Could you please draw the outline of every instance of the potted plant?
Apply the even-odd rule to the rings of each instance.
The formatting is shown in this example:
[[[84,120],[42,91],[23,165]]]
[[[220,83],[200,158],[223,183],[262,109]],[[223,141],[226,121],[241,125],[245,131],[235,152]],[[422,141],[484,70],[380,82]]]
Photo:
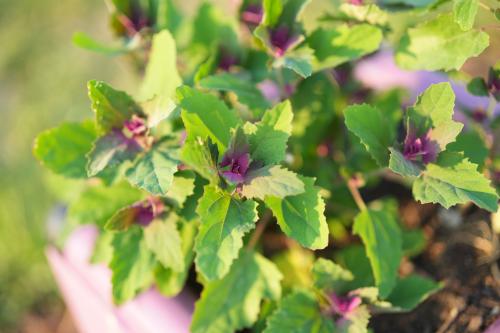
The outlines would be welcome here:
[[[498,160],[495,149],[496,108],[500,70],[492,65],[487,79],[473,78],[458,98],[460,83],[450,84],[445,74],[415,72],[460,70],[465,61],[482,53],[489,44],[488,33],[473,27],[478,5],[474,0],[445,3],[402,1],[404,8],[388,0],[378,3],[282,0],[249,0],[220,7],[204,1],[192,16],[182,12],[172,1],[114,1],[110,1],[111,25],[117,37],[117,45],[102,45],[80,32],[73,39],[79,46],[112,55],[126,55],[141,76],[139,90],[132,95],[98,80],[88,81],[88,93],[96,119],[64,124],[41,133],[35,141],[34,154],[49,170],[79,180],[77,199],[68,203],[67,220],[86,227],[71,235],[63,252],[51,248],[47,254],[69,304],[84,331],[155,332],[173,330],[177,331],[228,333],[246,329],[256,332],[368,332],[372,315],[409,311],[443,286],[410,261],[425,248],[426,237],[423,230],[407,226],[399,212],[402,202],[401,191],[414,202],[439,205],[447,209],[456,205],[475,205],[477,210],[497,212]],[[472,133],[480,138],[479,143],[487,153],[480,156],[464,137]],[[89,322],[102,323],[103,314],[112,321],[104,326],[88,326]],[[485,104],[485,110],[471,109],[468,103]],[[197,298],[191,318],[190,299]],[[376,52],[375,58],[360,60]]]

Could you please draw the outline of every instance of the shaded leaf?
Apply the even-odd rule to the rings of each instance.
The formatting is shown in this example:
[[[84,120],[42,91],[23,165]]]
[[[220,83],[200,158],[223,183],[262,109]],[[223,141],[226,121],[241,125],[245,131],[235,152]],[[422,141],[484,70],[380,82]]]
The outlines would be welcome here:
[[[394,132],[385,126],[387,121],[382,113],[376,108],[366,104],[359,105],[352,105],[344,110],[345,123],[348,129],[358,137],[371,155],[381,167],[387,166],[389,159],[389,152],[388,148],[392,145],[395,139]]]
[[[346,25],[339,26],[333,29],[327,29],[320,28],[313,32],[306,40],[310,48],[314,50],[315,59],[313,62],[313,67],[315,71],[327,68],[334,67],[351,60],[357,59],[378,49],[383,37],[381,30],[371,25],[365,24],[360,24],[350,27]]]
[[[263,333],[281,333],[285,332],[304,333],[327,333],[336,332],[335,324],[332,319],[327,316],[323,315],[315,295],[311,292],[304,290],[297,290],[287,296],[281,300],[276,311],[269,317],[267,327]]]
[[[226,73],[222,73],[203,78],[198,82],[201,87],[209,89],[213,89],[221,91],[229,91],[235,93],[240,103],[247,105],[251,108],[257,108],[264,109],[269,107],[269,102],[264,97],[260,91],[253,82],[244,79],[234,74]]]
[[[353,229],[353,233],[360,236],[364,244],[366,253],[369,258],[376,284],[379,289],[380,296],[384,298],[390,293],[395,284],[402,255],[402,246],[401,231],[395,218],[391,215],[384,211],[377,211],[368,209],[359,213],[354,220]]]
[[[238,260],[234,262],[229,273],[222,279],[211,282],[206,285],[199,300],[195,303],[195,310],[191,327],[191,333],[232,333],[240,329],[251,326],[256,322],[262,300],[266,299],[277,300],[281,295],[280,281],[282,276],[274,264],[257,253],[249,252],[242,252]]]
[[[141,115],[142,111],[138,104],[126,93],[122,91],[116,90],[104,82],[92,80],[88,82],[88,91],[89,97],[92,103],[91,105],[92,109],[95,113],[97,127],[100,133],[107,133],[114,129],[122,129],[124,121],[128,119],[134,114]]]
[[[122,233],[115,233],[112,243],[113,249],[113,256],[109,266],[112,272],[112,290],[113,298],[116,304],[121,304],[128,300],[132,299],[138,292],[142,290],[150,284],[152,280],[152,272],[155,262],[151,253],[147,248],[141,229],[137,227]]]
[[[125,161],[134,159],[142,149],[134,139],[128,139],[120,130],[114,130],[97,139],[94,143],[91,151],[87,155],[88,160],[87,171],[89,177],[95,176],[107,168],[119,165]]]
[[[431,294],[443,287],[438,283],[430,279],[416,275],[411,275],[398,280],[393,290],[387,299],[392,305],[392,306],[400,309],[404,311],[410,311],[416,307],[421,302],[427,298]]]

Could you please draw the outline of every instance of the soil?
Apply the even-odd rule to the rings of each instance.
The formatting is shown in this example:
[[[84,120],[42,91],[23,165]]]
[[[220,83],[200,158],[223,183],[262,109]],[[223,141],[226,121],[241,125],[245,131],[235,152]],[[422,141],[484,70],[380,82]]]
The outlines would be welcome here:
[[[413,202],[408,202],[401,207],[401,216],[406,224],[423,228],[428,238],[428,246],[422,254],[403,265],[408,272],[416,272],[427,275],[444,283],[444,288],[433,295],[410,313],[400,314],[387,314],[375,316],[370,323],[376,333],[435,333],[482,332],[500,317],[500,271],[498,267],[500,250],[497,235],[492,229],[490,215],[472,206],[467,206],[460,211],[456,210],[447,211],[434,205],[423,205]]]

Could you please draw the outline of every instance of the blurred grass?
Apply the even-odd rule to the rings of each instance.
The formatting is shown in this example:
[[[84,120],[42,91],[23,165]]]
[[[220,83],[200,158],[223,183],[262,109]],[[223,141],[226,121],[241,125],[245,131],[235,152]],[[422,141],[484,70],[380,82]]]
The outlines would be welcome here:
[[[0,40],[2,47],[0,54],[0,97],[1,101],[0,162],[0,332],[23,331],[23,322],[31,315],[47,316],[49,311],[58,311],[62,308],[55,285],[44,256],[44,248],[47,240],[45,223],[52,205],[56,199],[53,193],[49,193],[47,179],[53,179],[36,162],[31,153],[33,139],[40,131],[55,126],[63,121],[78,120],[92,116],[86,94],[86,82],[90,79],[102,79],[124,89],[130,87],[134,81],[125,63],[81,50],[71,44],[71,34],[79,30],[88,32],[100,39],[112,40],[107,29],[106,8],[102,0],[74,0],[70,1],[50,0],[0,0]]]

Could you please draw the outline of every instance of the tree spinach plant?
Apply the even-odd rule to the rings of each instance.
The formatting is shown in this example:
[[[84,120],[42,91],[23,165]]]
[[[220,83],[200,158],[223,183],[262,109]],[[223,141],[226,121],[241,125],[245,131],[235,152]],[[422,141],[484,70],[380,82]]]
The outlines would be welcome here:
[[[389,181],[410,188],[415,201],[444,206],[471,205],[493,212],[498,210],[499,158],[497,147],[499,120],[493,110],[499,97],[499,67],[492,67],[487,78],[470,78],[469,92],[491,99],[489,110],[470,110],[456,103],[454,91],[448,82],[429,85],[412,104],[400,88],[382,94],[362,86],[351,74],[358,60],[383,48],[393,48],[396,65],[407,70],[459,72],[465,61],[482,53],[489,46],[489,37],[475,15],[494,20],[497,12],[479,0],[381,0],[376,2],[323,0],[244,0],[237,9],[202,2],[194,13],[183,13],[172,0],[111,0],[110,22],[117,39],[114,45],[105,45],[82,33],[75,34],[74,42],[85,49],[131,58],[140,78],[140,88],[132,95],[95,79],[87,84],[94,120],[63,124],[38,135],[33,152],[45,167],[66,177],[80,179],[78,198],[68,204],[68,220],[80,224],[95,224],[100,230],[92,261],[106,263],[112,271],[113,299],[120,305],[154,284],[167,298],[178,294],[188,282],[204,286],[195,308],[191,331],[227,333],[247,328],[257,332],[367,332],[371,313],[409,311],[442,285],[422,274],[400,271],[401,263],[420,253],[426,244],[423,230],[409,229],[401,223],[396,195],[386,188]],[[453,118],[456,110],[464,114],[466,126]],[[369,200],[363,199],[365,189],[373,189]]]

